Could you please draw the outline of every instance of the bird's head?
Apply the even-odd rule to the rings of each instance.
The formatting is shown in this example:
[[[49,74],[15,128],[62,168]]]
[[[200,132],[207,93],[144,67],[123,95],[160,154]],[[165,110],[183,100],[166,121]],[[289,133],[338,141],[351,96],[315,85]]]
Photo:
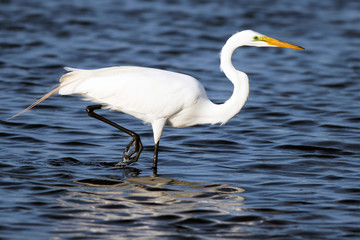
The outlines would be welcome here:
[[[269,37],[254,31],[250,30],[244,30],[233,35],[234,38],[238,38],[242,45],[246,46],[267,47],[280,47],[298,49],[304,49],[302,47],[282,41]]]

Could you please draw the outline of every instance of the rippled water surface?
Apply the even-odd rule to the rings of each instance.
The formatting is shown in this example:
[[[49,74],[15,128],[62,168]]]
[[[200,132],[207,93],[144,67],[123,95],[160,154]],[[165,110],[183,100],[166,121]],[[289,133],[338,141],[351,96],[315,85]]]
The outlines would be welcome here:
[[[124,168],[113,166],[121,160],[121,154],[130,139],[125,135],[98,121],[87,116],[84,110],[88,103],[75,96],[54,96],[22,116],[0,123],[1,147],[0,160],[0,239],[178,239],[186,237],[190,239],[359,239],[360,205],[360,132],[359,97],[360,1],[296,1],[274,0],[269,6],[268,1],[157,1],[40,1],[0,0],[0,117],[5,119],[18,112],[52,88],[64,72],[63,67],[93,68],[117,65],[136,65],[153,67],[186,73],[198,78],[204,85],[213,102],[223,102],[231,95],[232,85],[219,70],[218,53],[228,37],[236,31],[250,29],[305,47],[306,51],[272,48],[243,48],[235,52],[233,65],[249,74],[251,94],[243,110],[225,126],[201,126],[179,129],[165,128],[160,145],[158,176],[151,171],[153,144],[151,127],[142,125],[141,121],[120,113],[101,110],[105,116],[141,134],[145,148],[138,162]]]

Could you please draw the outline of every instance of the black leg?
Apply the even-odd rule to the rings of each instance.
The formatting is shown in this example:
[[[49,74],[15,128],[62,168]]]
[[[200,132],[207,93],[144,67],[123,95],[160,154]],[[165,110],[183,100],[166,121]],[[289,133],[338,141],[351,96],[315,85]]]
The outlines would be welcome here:
[[[159,146],[159,141],[155,144],[154,155],[153,162],[153,166],[152,168],[155,173],[156,173],[157,169],[158,154]]]
[[[92,105],[86,107],[86,112],[87,110],[88,115],[92,117],[102,121],[126,133],[132,137],[132,139],[125,149],[123,153],[123,161],[119,163],[121,164],[125,164],[127,165],[137,161],[142,150],[143,150],[143,146],[140,139],[139,135],[105,118],[95,113],[94,110],[101,109],[103,105]],[[131,156],[134,155],[135,153],[135,156]],[[132,146],[132,151],[131,149]]]

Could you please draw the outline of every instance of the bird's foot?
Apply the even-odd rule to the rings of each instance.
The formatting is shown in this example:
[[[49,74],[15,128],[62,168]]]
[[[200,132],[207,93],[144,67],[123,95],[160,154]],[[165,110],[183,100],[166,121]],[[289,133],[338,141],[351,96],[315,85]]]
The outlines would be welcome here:
[[[128,165],[130,164],[137,161],[143,148],[140,138],[133,138],[130,142],[125,149],[123,153],[123,160],[117,164],[115,165],[118,166]]]

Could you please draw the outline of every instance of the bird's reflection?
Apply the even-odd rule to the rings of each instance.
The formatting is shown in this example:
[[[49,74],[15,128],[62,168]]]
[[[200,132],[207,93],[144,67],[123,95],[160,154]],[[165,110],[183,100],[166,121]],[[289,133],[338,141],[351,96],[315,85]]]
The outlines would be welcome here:
[[[128,201],[135,196],[146,196],[146,201],[163,203],[165,208],[167,202],[176,202],[184,204],[186,198],[186,203],[192,205],[200,205],[203,203],[202,199],[206,200],[207,204],[211,201],[220,203],[223,199],[227,201],[227,206],[240,207],[244,198],[239,194],[245,191],[245,189],[224,184],[216,183],[216,184],[200,182],[192,182],[157,176],[157,174],[152,174],[151,176],[139,177],[136,176],[141,173],[139,169],[125,167],[123,173],[123,180],[105,179],[100,179],[96,178],[92,179],[85,179],[77,180],[74,182],[84,185],[91,186],[94,188],[87,188],[88,192],[90,190],[89,194],[94,193],[94,200],[100,204],[103,200],[101,199],[107,195],[106,199],[114,201],[120,201],[124,204],[144,204],[144,200],[140,203],[135,200]],[[97,194],[101,191],[101,195]]]
[[[114,223],[119,227],[115,229],[123,234],[128,232],[132,233],[134,228],[139,228],[145,234],[153,235],[155,230],[156,235],[160,235],[178,231],[180,229],[196,229],[200,225],[207,228],[223,227],[227,224],[229,229],[236,227],[235,231],[241,231],[240,227],[235,225],[231,222],[221,222],[225,219],[231,219],[235,216],[244,214],[244,198],[240,195],[246,190],[242,188],[220,183],[193,182],[158,176],[156,174],[140,177],[136,174],[141,173],[135,168],[124,167],[123,179],[103,179],[99,178],[89,179],[80,179],[75,181],[75,186],[58,199],[58,204],[67,208],[70,215],[77,220],[70,224],[65,223],[59,227],[58,231],[78,231],[105,232],[114,231]]]

